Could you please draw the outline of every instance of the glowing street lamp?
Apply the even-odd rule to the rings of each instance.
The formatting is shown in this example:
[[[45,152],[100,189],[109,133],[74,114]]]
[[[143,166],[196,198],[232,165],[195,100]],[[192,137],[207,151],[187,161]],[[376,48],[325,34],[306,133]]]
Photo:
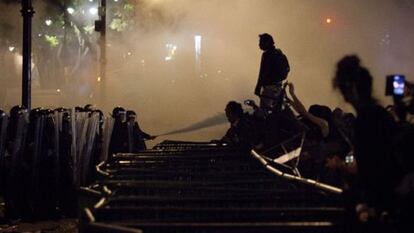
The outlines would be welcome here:
[[[173,60],[174,56],[176,55],[177,47],[176,45],[170,44],[166,44],[167,52],[168,55],[165,57],[165,61],[169,61]]]
[[[75,11],[74,8],[70,7],[68,7],[67,10],[68,13],[72,15]]]
[[[326,17],[326,22],[327,24],[331,24],[332,23],[332,19],[328,17],[327,19]]]
[[[45,24],[48,26],[49,26],[54,22],[50,19],[46,19],[48,20],[45,20]]]
[[[97,15],[98,11],[98,9],[94,7],[93,7],[89,9],[89,13],[93,15]]]
[[[199,72],[200,72],[201,68],[201,48],[202,36],[200,35],[196,35],[194,36],[195,48],[195,59],[196,71]]]

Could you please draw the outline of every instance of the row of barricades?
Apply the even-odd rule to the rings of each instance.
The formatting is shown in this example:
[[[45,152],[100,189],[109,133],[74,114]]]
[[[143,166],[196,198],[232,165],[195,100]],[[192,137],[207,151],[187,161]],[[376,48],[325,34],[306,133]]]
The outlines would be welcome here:
[[[114,121],[112,117],[106,118],[98,110],[82,111],[75,109],[34,109],[29,112],[24,107],[14,107],[9,115],[0,110],[0,168],[1,194],[4,198],[6,215],[9,219],[41,219],[62,216],[74,216],[78,215],[77,206],[77,191],[79,187],[87,185],[94,180],[95,166],[101,161],[108,159],[108,152]]]
[[[82,215],[80,219],[80,232],[343,232],[346,216],[341,195],[329,192],[298,182],[287,181],[267,171],[260,162],[246,152],[233,149],[221,144],[166,141],[154,147],[154,149],[132,154],[117,154],[110,160],[101,162],[96,168],[98,174],[96,184],[84,188],[80,196]]]

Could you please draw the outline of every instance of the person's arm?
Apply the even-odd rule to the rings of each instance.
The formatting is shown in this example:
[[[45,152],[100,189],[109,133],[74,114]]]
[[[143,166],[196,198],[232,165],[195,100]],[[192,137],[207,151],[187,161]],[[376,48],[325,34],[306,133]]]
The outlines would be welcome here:
[[[254,94],[260,97],[262,86],[263,88],[263,79],[265,78],[267,66],[266,64],[266,60],[267,60],[265,55],[263,52],[260,65],[260,68],[258,80],[256,85]]]
[[[249,106],[253,108],[253,110],[255,110],[259,109],[259,107],[255,102],[254,100],[248,99],[247,98],[244,103]]]
[[[221,143],[226,143],[231,146],[233,146],[237,143],[235,142],[238,141],[236,136],[235,129],[232,127],[230,127],[226,132],[226,133],[220,140]]]
[[[157,136],[153,136],[145,132],[140,128],[138,123],[136,122],[135,121],[134,127],[135,127],[137,131],[136,132],[140,134],[141,137],[145,140],[155,140],[153,139],[157,138]]]
[[[141,131],[142,137],[146,140],[153,140],[158,136],[154,136],[144,132],[145,131]]]
[[[290,100],[292,106],[295,110],[296,111],[304,117],[306,118],[319,127],[323,137],[327,137],[329,134],[329,125],[327,121],[312,114],[308,112],[302,103],[297,97],[294,92],[294,87],[292,83],[288,83],[289,92],[291,97],[292,97],[292,100]]]
[[[254,100],[250,100],[250,99],[245,101],[245,104],[253,108],[254,112],[253,115],[257,118],[264,118],[265,116],[265,112],[256,104]]]
[[[261,89],[262,87],[260,75],[259,76],[258,81],[256,85],[254,93],[256,96],[260,96],[261,92]]]

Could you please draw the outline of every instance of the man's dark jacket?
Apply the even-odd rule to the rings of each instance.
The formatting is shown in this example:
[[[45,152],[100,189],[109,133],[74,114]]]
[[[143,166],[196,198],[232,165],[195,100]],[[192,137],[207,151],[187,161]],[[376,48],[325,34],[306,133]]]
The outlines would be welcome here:
[[[285,56],[281,50],[274,47],[270,49],[263,52],[262,56],[260,69],[258,81],[255,90],[255,94],[260,94],[260,91],[263,86],[275,85],[284,80],[287,77],[281,77],[289,71],[289,64],[283,66],[283,57]]]

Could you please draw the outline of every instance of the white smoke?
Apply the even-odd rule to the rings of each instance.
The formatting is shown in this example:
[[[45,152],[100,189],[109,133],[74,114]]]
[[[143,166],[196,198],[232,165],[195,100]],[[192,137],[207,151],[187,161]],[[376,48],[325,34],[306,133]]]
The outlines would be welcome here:
[[[291,66],[289,80],[295,83],[298,95],[306,105],[317,103],[333,107],[345,105],[339,94],[332,90],[331,83],[336,63],[343,55],[354,53],[359,54],[363,62],[371,71],[375,78],[375,95],[386,104],[389,100],[384,97],[385,76],[390,73],[404,73],[411,82],[414,78],[413,63],[414,63],[412,42],[414,38],[412,7],[411,1],[375,0],[358,1],[308,0],[196,0],[136,0],[135,9],[140,12],[136,17],[135,27],[121,34],[108,31],[108,78],[100,83],[96,83],[96,76],[91,78],[91,84],[96,86],[106,83],[105,103],[97,106],[108,112],[117,104],[136,111],[142,127],[150,133],[157,134],[176,130],[216,115],[221,112],[228,101],[252,98],[259,68],[261,52],[258,48],[258,34],[266,32],[274,36],[276,43],[288,56]],[[203,140],[220,137],[225,132],[226,124],[190,134],[175,135],[173,139],[194,140]],[[195,69],[194,35],[201,35],[201,70]],[[0,16],[1,20],[20,19],[17,6],[14,12],[9,11],[7,16]],[[84,105],[93,99],[86,98],[80,100],[63,102],[67,106]],[[173,58],[169,61],[164,60],[169,53],[165,44],[172,44],[177,47]],[[45,14],[44,8],[39,6],[35,18]],[[333,21],[329,24],[325,23],[327,18]],[[3,86],[9,84],[1,81]],[[96,91],[95,96],[102,94]],[[22,20],[16,20],[17,25]],[[91,67],[83,66],[87,70]]]

